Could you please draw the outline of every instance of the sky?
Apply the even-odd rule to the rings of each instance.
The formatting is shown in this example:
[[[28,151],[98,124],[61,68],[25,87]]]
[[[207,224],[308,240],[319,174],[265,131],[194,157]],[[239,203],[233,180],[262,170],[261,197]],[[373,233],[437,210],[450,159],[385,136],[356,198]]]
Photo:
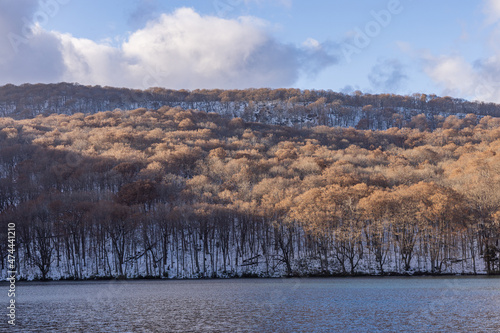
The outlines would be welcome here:
[[[365,93],[390,93],[407,95],[421,93],[500,103],[500,0],[457,1],[449,0],[359,0],[355,1],[337,0],[323,1],[285,0],[113,0],[0,0],[0,85],[9,84],[73,82],[80,84],[136,88],[160,87],[191,90],[209,88],[236,89],[269,87],[276,88],[324,89],[349,93],[359,90]]]

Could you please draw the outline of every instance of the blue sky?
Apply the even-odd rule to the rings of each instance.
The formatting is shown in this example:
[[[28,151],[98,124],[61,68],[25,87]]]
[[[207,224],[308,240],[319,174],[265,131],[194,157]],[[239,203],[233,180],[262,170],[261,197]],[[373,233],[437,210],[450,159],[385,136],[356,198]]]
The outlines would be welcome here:
[[[399,0],[317,1],[282,0],[119,0],[98,1],[56,0],[0,0],[0,84],[44,83],[65,81],[94,85],[145,88],[156,86],[178,89],[219,88],[297,87],[303,89],[327,89],[346,92],[360,90],[366,93],[429,94],[447,95],[474,100],[500,102],[500,0],[462,1]]]

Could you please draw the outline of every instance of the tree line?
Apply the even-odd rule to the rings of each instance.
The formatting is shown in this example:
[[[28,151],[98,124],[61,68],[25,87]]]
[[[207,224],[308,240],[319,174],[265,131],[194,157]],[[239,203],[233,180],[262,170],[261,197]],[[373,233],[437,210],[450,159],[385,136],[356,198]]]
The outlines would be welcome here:
[[[359,122],[360,130],[367,126],[373,129],[384,129],[403,126],[402,122],[407,121],[419,114],[424,114],[431,125],[439,121],[440,117],[456,114],[500,117],[500,106],[496,104],[435,95],[417,93],[405,96],[392,94],[368,94],[357,91],[348,94],[325,90],[303,90],[291,88],[275,89],[266,88],[238,90],[205,89],[189,90],[174,90],[162,88],[151,88],[143,90],[133,89],[82,85],[71,83],[59,83],[57,84],[25,84],[17,86],[11,84],[0,86],[0,115],[19,119],[35,117],[40,114],[47,115],[54,113],[64,114],[85,113],[95,113],[99,111],[119,109],[128,110],[142,107],[157,109],[165,105],[172,107],[180,106],[186,109],[197,109],[208,112],[215,112],[232,117],[241,117],[248,121],[256,121],[277,124],[313,126],[317,125],[353,127]],[[383,118],[385,123],[369,123]]]
[[[74,278],[151,276],[176,278],[246,276],[392,274],[434,273],[493,274],[500,272],[500,118],[470,116],[461,119],[451,116],[442,120],[436,129],[428,126],[402,127],[379,131],[321,126],[298,128],[249,122],[238,118],[228,119],[217,114],[164,106],[158,109],[140,109],[86,114],[39,116],[29,119],[0,118],[0,212],[1,233],[6,233],[8,223],[16,223],[18,273],[25,278]],[[7,243],[0,242],[2,275],[7,271]]]

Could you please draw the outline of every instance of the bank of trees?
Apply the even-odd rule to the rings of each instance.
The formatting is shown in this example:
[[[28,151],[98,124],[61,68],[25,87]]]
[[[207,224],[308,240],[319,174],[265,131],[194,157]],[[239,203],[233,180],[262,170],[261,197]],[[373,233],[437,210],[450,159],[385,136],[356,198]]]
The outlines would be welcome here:
[[[270,89],[265,88],[240,90],[201,89],[190,91],[159,88],[151,88],[144,90],[95,86],[86,86],[68,83],[57,84],[25,84],[20,86],[8,85],[0,86],[0,115],[17,119],[32,118],[38,115],[88,113],[95,113],[102,110],[113,110],[118,108],[125,110],[143,107],[156,109],[165,105],[212,112],[231,117],[240,117],[248,121],[253,121],[299,127],[308,127],[322,125],[328,126],[355,127],[359,129],[386,129],[391,127],[434,128],[440,127],[446,116],[473,114],[479,117],[486,116],[500,117],[500,106],[494,103],[472,102],[447,96],[443,97],[434,95],[416,94],[406,96],[391,94],[364,94],[359,91],[349,94],[334,92],[330,90]]]
[[[0,119],[0,218],[3,233],[12,221],[16,226],[19,275],[29,278],[83,278],[103,276],[142,276],[195,277],[232,276],[253,274],[263,276],[312,274],[465,273],[498,273],[500,269],[500,122],[499,118],[449,117],[441,121],[439,128],[396,128],[380,131],[319,127],[300,129],[246,122],[240,119],[226,119],[216,114],[165,107],[156,110],[142,109],[86,114],[41,116],[26,120]],[[7,250],[5,243],[0,246],[3,274],[7,271]]]

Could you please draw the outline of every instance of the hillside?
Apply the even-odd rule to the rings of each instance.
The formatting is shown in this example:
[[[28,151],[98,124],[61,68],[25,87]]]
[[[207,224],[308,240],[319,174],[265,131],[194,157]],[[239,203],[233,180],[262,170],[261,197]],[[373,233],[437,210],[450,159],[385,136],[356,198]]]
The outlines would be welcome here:
[[[351,95],[321,90],[275,89],[223,90],[196,90],[192,91],[155,88],[144,90],[137,90],[95,86],[82,86],[77,84],[62,83],[58,84],[27,84],[20,86],[7,85],[0,88],[0,116],[17,119],[32,118],[38,115],[88,113],[95,113],[101,111],[112,111],[116,109],[129,110],[140,108],[157,109],[163,106],[177,107],[215,113],[230,117],[239,117],[246,121],[297,127],[308,127],[320,125],[384,130],[393,127],[428,127],[433,129],[439,127],[444,118],[453,115],[463,118],[468,114],[473,114],[479,117],[488,116],[500,117],[500,105],[489,103],[471,102],[459,99],[429,95],[415,94],[411,96],[362,94],[358,92]]]
[[[3,238],[9,223],[15,224],[18,276],[25,278],[75,278],[148,276],[178,278],[248,276],[451,273],[498,273],[500,248],[500,119],[487,116],[478,119],[471,115],[461,119],[451,115],[437,123],[438,128],[393,128],[377,131],[322,126],[297,128],[244,121],[240,118],[230,119],[217,114],[164,106],[158,109],[119,110],[89,114],[38,116],[32,119],[0,118],[0,222]],[[7,243],[0,242],[3,278],[7,277]]]

